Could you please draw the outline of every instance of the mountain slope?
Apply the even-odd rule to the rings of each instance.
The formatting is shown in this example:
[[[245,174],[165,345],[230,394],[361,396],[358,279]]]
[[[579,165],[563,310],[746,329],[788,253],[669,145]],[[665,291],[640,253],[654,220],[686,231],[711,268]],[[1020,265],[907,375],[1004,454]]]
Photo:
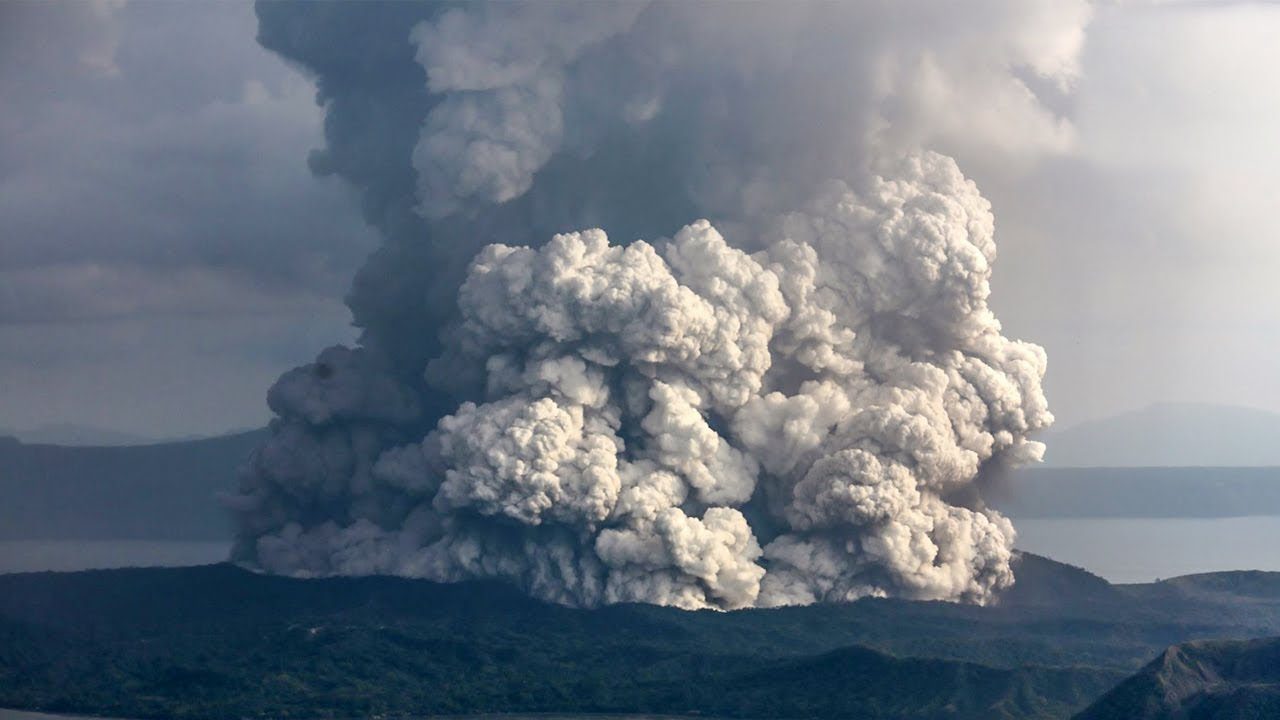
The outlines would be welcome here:
[[[1163,720],[1207,718],[1218,720],[1238,720],[1280,717],[1280,637],[1245,641],[1197,641],[1171,647],[1135,675],[1127,679],[1077,716],[1077,720]]]
[[[861,647],[848,647],[812,658],[737,675],[717,684],[707,708],[715,714],[738,717],[893,718],[982,718],[990,720],[1061,717],[1070,712],[1077,698],[1090,697],[1111,682],[1110,673],[1082,668],[1023,667],[1016,669],[997,669],[971,663],[915,658],[899,659]]]
[[[1024,553],[1017,561],[1018,584],[993,607],[869,598],[849,604],[717,612],[639,605],[573,609],[530,600],[509,587],[491,583],[445,584],[385,577],[302,580],[253,574],[233,566],[0,575],[0,706],[140,718],[314,717],[515,712],[631,712],[801,718],[1064,718],[1081,709],[1166,646],[1198,637],[1236,638],[1280,633],[1280,574],[1211,574],[1144,586],[1113,586],[1080,570]]]
[[[10,438],[0,438],[0,539],[228,539],[231,535],[230,523],[216,501],[216,495],[234,487],[237,469],[266,436],[263,429],[210,439],[123,447],[73,447],[23,444]]]
[[[1046,433],[1042,439],[1047,445],[1045,464],[1051,467],[1156,467],[1201,466],[1235,467],[1280,465],[1280,414],[1257,409],[1233,406],[1185,403],[1162,403],[1139,410]]]
[[[144,718],[305,717],[511,712],[634,712],[744,717],[973,718],[1060,718],[1081,707],[1124,675],[1116,670],[1017,664],[1002,668],[940,657],[896,657],[859,645],[889,636],[924,640],[953,635],[940,645],[969,641],[977,652],[991,653],[993,632],[976,632],[983,610],[941,603],[902,603],[891,601],[728,613],[690,612],[655,606],[617,606],[585,611],[540,603],[501,585],[479,583],[448,585],[391,578],[340,578],[306,581],[257,575],[222,564],[197,568],[45,573],[0,577],[0,706]]]

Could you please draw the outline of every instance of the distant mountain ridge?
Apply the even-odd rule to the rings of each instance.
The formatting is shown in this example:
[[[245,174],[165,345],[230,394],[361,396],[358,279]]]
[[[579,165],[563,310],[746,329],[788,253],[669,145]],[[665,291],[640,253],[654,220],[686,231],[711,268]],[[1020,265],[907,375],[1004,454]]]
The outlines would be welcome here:
[[[0,438],[0,540],[61,539],[121,539],[224,540],[233,534],[228,516],[218,504],[217,495],[235,488],[237,469],[266,438],[266,429],[207,439],[138,446],[102,447],[74,447],[22,443],[10,438]]]
[[[7,436],[28,444],[52,444],[70,446],[105,446],[136,445],[154,443],[156,439],[140,435],[97,427],[65,423],[55,423],[22,430],[0,428],[0,437]]]
[[[1280,466],[1280,414],[1259,409],[1222,405],[1187,403],[1161,403],[1134,411],[1061,429],[1052,429],[1040,438],[1047,445],[1045,467],[1251,467]]]
[[[194,434],[190,435],[159,437],[126,432],[113,429],[74,423],[49,423],[32,428],[22,429],[0,428],[0,437],[12,437],[25,444],[58,445],[68,447],[112,447],[150,445],[212,438],[227,435],[241,434],[249,429],[242,429],[207,435]]]

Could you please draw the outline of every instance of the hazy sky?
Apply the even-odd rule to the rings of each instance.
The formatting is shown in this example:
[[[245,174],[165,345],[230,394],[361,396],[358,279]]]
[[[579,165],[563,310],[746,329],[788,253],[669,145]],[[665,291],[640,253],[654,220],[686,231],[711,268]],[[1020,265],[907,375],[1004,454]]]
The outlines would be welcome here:
[[[321,347],[354,338],[342,299],[351,275],[375,244],[352,195],[333,178],[314,178],[306,168],[307,152],[320,144],[321,114],[308,81],[255,43],[256,22],[250,4],[29,3],[0,3],[0,318],[0,428],[73,421],[155,436],[213,432],[266,422],[265,390],[281,371],[311,358]],[[1272,208],[1280,190],[1280,84],[1276,84],[1280,7],[1263,3],[1124,3],[1097,7],[1083,50],[1081,77],[1070,90],[1030,86],[1071,125],[1060,153],[1029,158],[956,155],[995,206],[999,252],[992,302],[1010,335],[1039,342],[1049,351],[1049,403],[1063,425],[1160,401],[1224,402],[1280,410],[1280,283],[1280,222]]]

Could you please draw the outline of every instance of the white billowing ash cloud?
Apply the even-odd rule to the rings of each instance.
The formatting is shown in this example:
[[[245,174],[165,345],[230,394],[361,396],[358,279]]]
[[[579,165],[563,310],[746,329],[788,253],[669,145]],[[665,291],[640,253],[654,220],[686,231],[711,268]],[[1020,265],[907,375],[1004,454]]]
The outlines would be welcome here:
[[[373,5],[357,16],[346,5],[259,6],[261,42],[315,72],[327,114],[327,148],[311,158],[315,170],[342,175],[362,191],[367,217],[387,238],[358,276],[348,301],[364,333],[359,348],[328,348],[313,364],[289,372],[270,390],[274,436],[251,460],[233,504],[241,523],[236,559],[272,572],[300,575],[384,573],[451,581],[490,577],[514,583],[540,598],[576,605],[634,601],[720,609],[847,600],[869,595],[985,602],[1011,583],[1012,525],[980,499],[983,469],[1035,461],[1043,448],[1029,436],[1053,422],[1040,387],[1046,361],[1040,347],[1006,338],[987,304],[996,252],[991,208],[952,159],[926,148],[993,153],[1051,153],[1070,138],[1070,128],[1039,105],[1023,76],[1068,88],[1087,9],[1062,2],[979,3],[950,19],[939,7],[902,3],[844,5],[564,4]]]

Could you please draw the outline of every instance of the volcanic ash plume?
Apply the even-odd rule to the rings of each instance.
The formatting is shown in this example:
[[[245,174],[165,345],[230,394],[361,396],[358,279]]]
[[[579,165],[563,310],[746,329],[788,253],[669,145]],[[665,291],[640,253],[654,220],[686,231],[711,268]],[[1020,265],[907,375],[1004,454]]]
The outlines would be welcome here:
[[[328,348],[314,364],[287,372],[270,391],[274,437],[251,459],[234,502],[241,528],[236,558],[267,571],[302,576],[381,573],[450,581],[490,577],[514,583],[539,598],[580,606],[632,601],[722,609],[848,600],[869,595],[984,602],[1011,583],[1012,524],[983,504],[977,480],[985,468],[1039,460],[1043,447],[1027,437],[1052,423],[1040,385],[1046,358],[1038,346],[1005,338],[988,305],[994,222],[989,205],[948,156],[906,150],[871,171],[825,169],[810,181],[771,195],[772,183],[727,179],[672,186],[658,216],[707,198],[716,222],[696,218],[668,237],[616,243],[599,227],[530,238],[549,211],[561,221],[634,217],[635,198],[598,194],[554,212],[540,199],[586,188],[551,171],[572,127],[592,105],[593,66],[635,63],[634,50],[656,51],[646,40],[686,6],[592,5],[502,5],[419,20],[411,34],[436,104],[406,102],[421,129],[399,140],[413,172],[392,191],[354,164],[339,171],[363,189],[389,242],[358,278],[351,303],[367,332],[361,348]],[[566,166],[600,179],[618,170],[611,142],[697,146],[656,127],[667,104],[650,76],[620,122],[634,126],[624,140],[607,139]],[[687,160],[624,153],[640,172],[672,173]],[[421,309],[383,311],[388,293],[413,297]],[[339,157],[351,139],[330,133],[330,154]],[[494,240],[472,256],[467,232]],[[273,9],[261,8],[265,37],[270,35]],[[458,253],[471,258],[450,281]]]

